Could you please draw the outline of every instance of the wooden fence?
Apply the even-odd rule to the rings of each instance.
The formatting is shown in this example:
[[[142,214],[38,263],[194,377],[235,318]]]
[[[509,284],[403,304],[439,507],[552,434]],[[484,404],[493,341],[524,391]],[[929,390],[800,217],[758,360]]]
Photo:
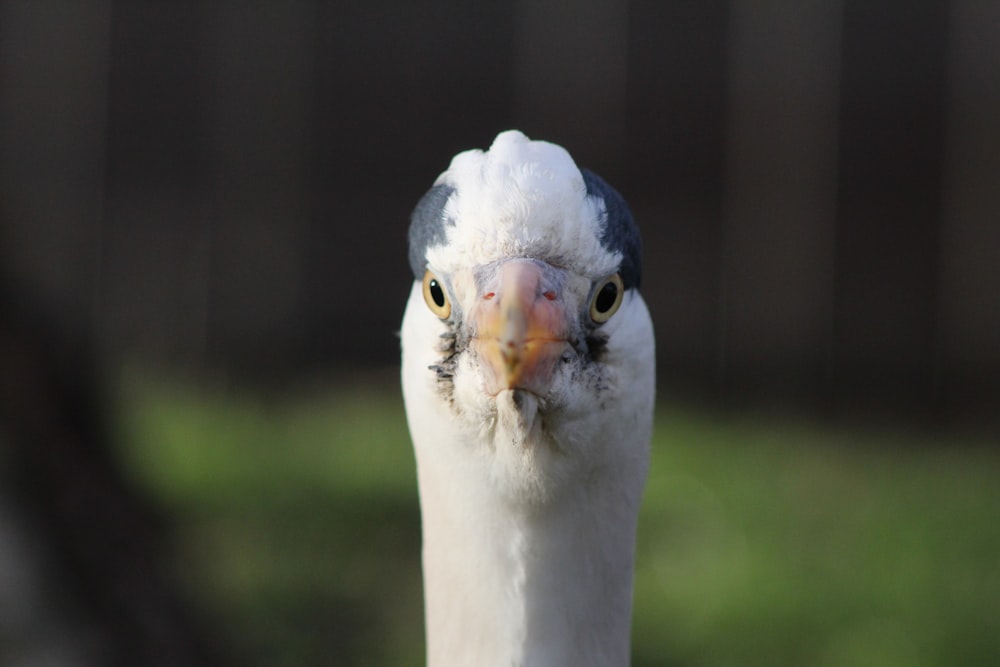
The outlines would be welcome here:
[[[646,267],[644,290],[655,316],[662,387],[700,387],[726,396],[799,395],[850,402],[890,399],[908,406],[998,406],[1000,379],[1000,4],[973,0],[821,0],[666,2],[635,0],[444,2],[291,0],[279,3],[34,0],[0,0],[0,260],[19,292],[38,300],[65,325],[91,331],[112,359],[133,355],[200,368],[220,366],[278,372],[395,362],[397,325],[408,288],[404,242],[409,209],[457,150],[487,145],[496,131],[510,127],[562,143],[626,194],[644,230]]]

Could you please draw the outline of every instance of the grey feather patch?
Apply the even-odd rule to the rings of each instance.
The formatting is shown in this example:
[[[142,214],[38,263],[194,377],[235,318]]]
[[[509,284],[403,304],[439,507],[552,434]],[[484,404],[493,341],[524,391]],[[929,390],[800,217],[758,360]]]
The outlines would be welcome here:
[[[408,257],[415,279],[421,279],[426,269],[426,255],[428,247],[446,244],[445,225],[454,223],[445,217],[444,209],[455,188],[448,185],[435,185],[420,200],[412,213],[408,235],[409,247]]]
[[[602,227],[601,244],[608,251],[621,253],[622,259],[620,270],[625,289],[638,287],[641,281],[641,239],[638,227],[625,201],[621,195],[596,174],[585,169],[581,169],[588,195],[603,200],[605,207],[605,215],[600,222]]]

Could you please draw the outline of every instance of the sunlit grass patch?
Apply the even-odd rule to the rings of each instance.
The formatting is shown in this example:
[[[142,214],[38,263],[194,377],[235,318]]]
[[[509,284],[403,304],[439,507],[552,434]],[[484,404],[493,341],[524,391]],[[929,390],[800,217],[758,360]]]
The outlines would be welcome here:
[[[990,664],[1000,656],[1000,623],[993,610],[1000,595],[1000,485],[1000,453],[975,442],[937,442],[894,434],[823,429],[786,420],[709,417],[667,407],[661,410],[655,455],[640,525],[636,603],[636,664],[731,665],[909,665]]]

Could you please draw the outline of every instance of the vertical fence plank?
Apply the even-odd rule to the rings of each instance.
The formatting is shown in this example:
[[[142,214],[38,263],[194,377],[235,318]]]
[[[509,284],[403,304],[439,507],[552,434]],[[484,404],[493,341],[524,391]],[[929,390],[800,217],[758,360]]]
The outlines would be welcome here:
[[[212,98],[208,148],[211,177],[213,221],[210,282],[209,347],[212,358],[238,360],[258,371],[288,368],[304,335],[301,329],[303,250],[310,213],[309,173],[314,51],[314,10],[309,0],[248,5],[240,2],[212,3],[207,47]]]
[[[0,214],[3,227],[0,234],[0,260],[22,287],[26,285],[45,300],[58,324],[85,332],[91,325],[103,211],[104,148],[106,128],[110,1],[80,3],[72,0],[0,2]]]
[[[973,0],[953,0],[949,24],[949,92],[943,228],[941,239],[941,283],[938,315],[940,332],[939,353],[944,383],[955,408],[972,407],[996,410],[1000,391],[1000,206],[1000,4]]]
[[[944,121],[947,1],[915,3],[902,0],[883,3],[846,0],[839,136],[840,142],[836,286],[835,376],[841,394],[865,405],[888,398],[902,407],[924,404],[932,398],[934,322],[938,266],[937,248],[941,207],[941,169]]]
[[[204,81],[204,13],[195,3],[120,2],[113,5],[107,155],[106,214],[101,275],[103,339],[116,352],[172,361],[183,358],[196,365],[202,360],[206,306],[204,288],[207,266],[207,239],[204,234],[208,218],[204,194],[206,188],[205,109],[207,93]]]
[[[554,0],[526,0],[516,4],[514,38],[515,107],[518,124],[530,135],[562,143],[582,162],[597,167],[610,179],[620,170],[624,158],[628,25],[628,3],[614,0],[587,0],[571,3]]]
[[[732,4],[730,54],[722,272],[723,299],[721,319],[720,357],[724,379],[731,389],[766,388],[784,392],[816,389],[825,382],[832,327],[833,290],[832,271],[836,200],[837,118],[841,3],[819,0],[761,3],[750,0],[737,0]]]
[[[627,160],[623,194],[628,198],[644,235],[644,294],[657,326],[657,347],[663,388],[688,386],[714,392],[719,380],[715,372],[718,350],[723,173],[729,11],[728,2],[670,3],[637,0],[631,4],[628,82]]]

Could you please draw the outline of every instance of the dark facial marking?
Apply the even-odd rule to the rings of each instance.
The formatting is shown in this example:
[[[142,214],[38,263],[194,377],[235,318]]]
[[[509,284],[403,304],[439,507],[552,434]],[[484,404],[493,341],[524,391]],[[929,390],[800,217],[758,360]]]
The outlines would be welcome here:
[[[448,185],[436,185],[423,195],[412,213],[408,236],[409,246],[408,259],[415,279],[421,279],[426,269],[426,255],[428,247],[445,244],[446,240],[445,226],[454,223],[445,217],[444,209],[455,188]]]
[[[439,391],[450,404],[454,405],[454,374],[457,367],[459,350],[456,332],[450,330],[441,335],[438,351],[442,356],[439,362],[428,367],[437,377]]]
[[[628,207],[621,195],[596,174],[585,169],[581,169],[588,195],[603,200],[606,210],[605,215],[601,221],[602,228],[601,244],[607,250],[621,253],[623,258],[620,269],[624,286],[627,289],[640,286],[641,278],[641,240],[638,228]]]

